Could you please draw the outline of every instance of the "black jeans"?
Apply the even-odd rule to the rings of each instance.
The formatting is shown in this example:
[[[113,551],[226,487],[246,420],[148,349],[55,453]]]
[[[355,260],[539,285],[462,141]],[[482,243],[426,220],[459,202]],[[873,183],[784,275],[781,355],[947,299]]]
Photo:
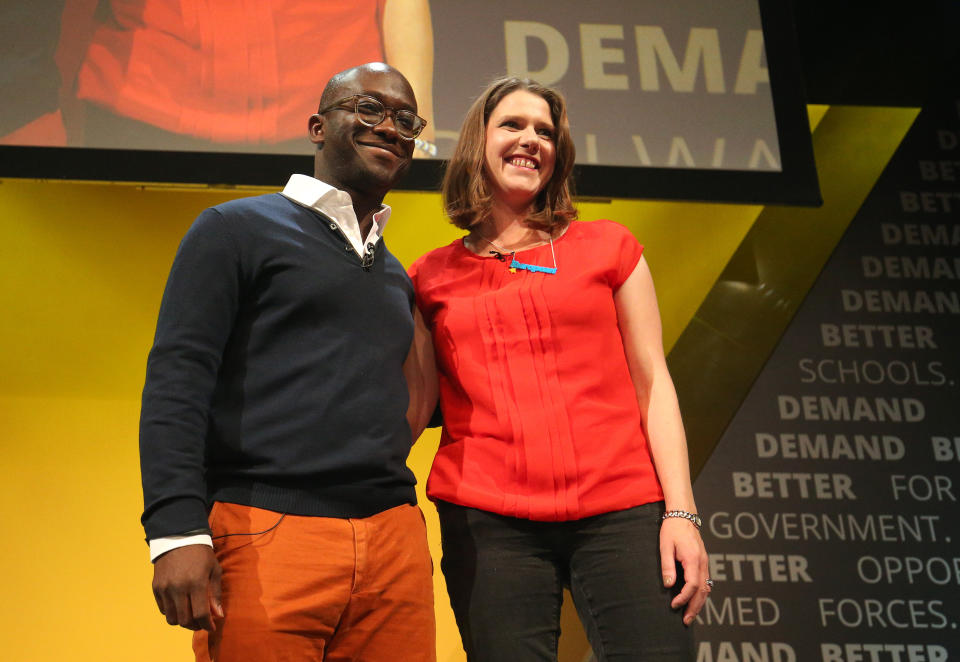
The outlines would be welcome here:
[[[569,587],[594,652],[600,662],[686,662],[694,659],[692,630],[682,624],[682,610],[672,610],[669,603],[683,585],[680,567],[675,589],[663,588],[659,560],[659,532],[663,503],[659,502],[570,522],[538,522],[507,517],[438,501],[443,551],[441,566],[469,662],[551,662],[556,660],[563,587]]]

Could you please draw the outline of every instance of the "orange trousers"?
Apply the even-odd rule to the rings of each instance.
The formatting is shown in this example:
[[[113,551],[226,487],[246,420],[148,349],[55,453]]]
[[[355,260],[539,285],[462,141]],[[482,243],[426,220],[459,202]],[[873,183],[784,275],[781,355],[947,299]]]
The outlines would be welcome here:
[[[435,628],[431,561],[422,513],[417,506],[402,505],[361,520],[286,515],[252,507],[216,502],[209,516],[216,555],[223,571],[222,579],[224,618],[218,620],[216,632],[200,631],[194,634],[193,646],[197,662],[396,662],[435,662]],[[267,531],[259,535],[228,535]]]

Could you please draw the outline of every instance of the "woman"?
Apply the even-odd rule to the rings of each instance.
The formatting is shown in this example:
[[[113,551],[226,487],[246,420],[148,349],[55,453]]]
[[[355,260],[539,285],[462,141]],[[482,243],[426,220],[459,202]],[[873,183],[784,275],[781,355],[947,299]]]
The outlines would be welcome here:
[[[569,586],[594,651],[600,660],[693,660],[690,625],[710,590],[705,552],[690,481],[686,445],[674,387],[666,367],[654,288],[640,245],[625,228],[609,221],[577,222],[568,184],[575,157],[563,99],[557,92],[528,80],[508,78],[495,81],[469,109],[442,188],[450,220],[469,234],[420,258],[411,268],[418,304],[436,353],[444,428],[426,490],[439,511],[443,541],[442,568],[469,661],[556,660],[562,587]]]

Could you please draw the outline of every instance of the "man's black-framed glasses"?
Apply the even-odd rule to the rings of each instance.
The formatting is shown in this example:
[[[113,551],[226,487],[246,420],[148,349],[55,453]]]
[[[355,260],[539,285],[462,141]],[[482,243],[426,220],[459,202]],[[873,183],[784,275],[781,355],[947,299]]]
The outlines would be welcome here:
[[[318,110],[318,114],[323,114],[332,110],[352,110],[360,122],[369,127],[374,127],[380,124],[385,118],[388,111],[392,114],[394,125],[399,136],[405,140],[413,140],[421,133],[428,122],[409,110],[389,108],[376,98],[360,94],[356,94],[339,100],[325,107]]]

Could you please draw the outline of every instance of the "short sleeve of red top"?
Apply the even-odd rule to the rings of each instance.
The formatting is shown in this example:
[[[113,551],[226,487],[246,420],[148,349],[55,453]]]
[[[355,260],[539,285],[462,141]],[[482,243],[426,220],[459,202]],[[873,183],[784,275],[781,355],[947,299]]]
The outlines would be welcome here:
[[[510,271],[509,263],[475,255],[460,240],[422,256],[410,269],[418,305],[433,336],[437,359],[444,424],[440,446],[427,483],[428,497],[519,518],[547,521],[573,520],[663,499],[650,455],[618,325],[614,294],[638,264],[643,248],[625,227],[610,221],[574,222],[563,236],[554,241],[557,274]],[[553,258],[549,244],[516,254],[519,262],[553,267]]]

